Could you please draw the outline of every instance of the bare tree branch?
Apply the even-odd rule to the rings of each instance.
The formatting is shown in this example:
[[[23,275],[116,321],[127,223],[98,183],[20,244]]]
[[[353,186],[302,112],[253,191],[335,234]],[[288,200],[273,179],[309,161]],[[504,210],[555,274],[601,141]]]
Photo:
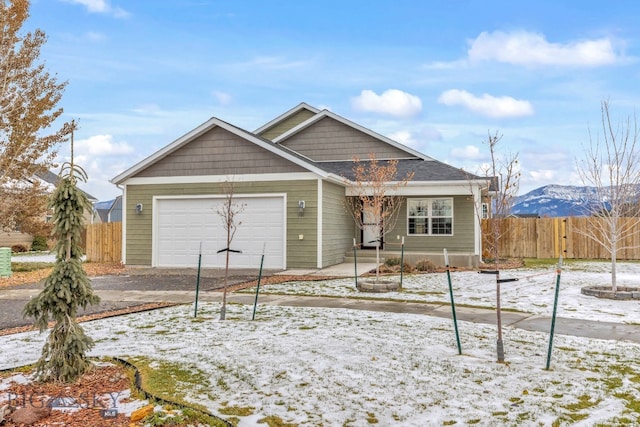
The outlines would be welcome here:
[[[577,171],[583,185],[594,188],[585,202],[589,215],[589,227],[580,232],[604,247],[610,255],[612,265],[611,274],[611,284],[613,292],[617,292],[617,279],[616,268],[618,251],[626,249],[636,248],[640,245],[628,245],[622,244],[625,238],[638,234],[637,227],[640,223],[640,204],[639,200],[640,178],[640,156],[638,143],[639,131],[635,113],[618,122],[612,118],[609,101],[601,101],[601,133],[594,134],[589,129],[589,144],[583,147],[584,155],[577,163]]]
[[[350,180],[345,179],[349,187],[351,196],[345,198],[345,207],[354,220],[357,227],[362,230],[371,226],[365,223],[365,211],[374,218],[373,231],[377,241],[376,250],[377,265],[380,263],[379,248],[384,236],[394,228],[398,218],[398,214],[404,198],[398,195],[398,189],[407,185],[415,173],[408,173],[402,180],[397,180],[397,160],[378,161],[374,153],[370,153],[368,162],[355,158],[353,167],[354,179]],[[379,281],[379,270],[378,266],[376,266],[376,281]]]

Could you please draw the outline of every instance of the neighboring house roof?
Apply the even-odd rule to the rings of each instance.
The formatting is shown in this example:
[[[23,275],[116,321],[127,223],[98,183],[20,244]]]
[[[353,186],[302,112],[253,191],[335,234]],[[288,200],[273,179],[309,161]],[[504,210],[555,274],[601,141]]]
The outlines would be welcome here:
[[[98,202],[94,203],[94,208],[96,212],[100,218],[101,222],[116,222],[121,221],[122,217],[121,211],[122,207],[121,202],[122,196],[117,196],[116,198],[111,200]]]
[[[56,186],[59,180],[59,175],[56,174],[49,170],[38,172],[35,174],[38,178],[54,187]],[[98,199],[85,191],[81,189],[79,190],[86,195],[89,200],[93,203],[97,201]]]

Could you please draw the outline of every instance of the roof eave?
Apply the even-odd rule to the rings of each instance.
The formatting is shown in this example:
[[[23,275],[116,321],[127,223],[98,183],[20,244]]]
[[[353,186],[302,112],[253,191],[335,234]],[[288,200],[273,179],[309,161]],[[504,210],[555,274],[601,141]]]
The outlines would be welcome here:
[[[305,109],[317,114],[320,110],[304,102],[303,102],[265,124],[258,128],[252,133],[259,134],[267,130],[282,121]]]

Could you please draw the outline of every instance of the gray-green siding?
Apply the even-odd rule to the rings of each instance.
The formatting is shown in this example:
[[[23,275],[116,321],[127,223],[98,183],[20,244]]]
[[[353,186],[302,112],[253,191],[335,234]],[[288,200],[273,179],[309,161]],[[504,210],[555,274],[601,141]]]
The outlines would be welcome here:
[[[234,183],[235,194],[268,193],[287,193],[286,215],[287,219],[287,230],[286,235],[287,255],[286,268],[315,268],[317,264],[317,216],[318,212],[317,193],[317,180],[306,180],[302,181],[287,181]],[[153,196],[219,194],[224,194],[223,184],[198,183],[192,184],[126,185],[126,210],[127,214],[126,231],[126,264],[131,265],[152,265],[152,222]],[[306,207],[303,216],[298,211],[298,200],[305,200]],[[142,214],[135,214],[135,206],[139,202],[145,206]],[[303,239],[298,239],[302,233]]]
[[[322,229],[322,234],[323,244],[322,248],[323,260],[322,267],[325,267],[343,262],[345,254],[348,250],[352,248],[354,234],[354,221],[344,206],[345,194],[345,187],[333,183],[323,182],[322,193],[323,206]]]
[[[375,153],[377,159],[400,158],[409,158],[414,156],[367,134],[328,117],[327,116],[303,131],[279,143],[295,151],[316,161],[352,160],[355,156],[361,159],[368,159],[370,154]]]
[[[476,219],[473,201],[466,196],[451,196],[453,200],[454,209],[453,220],[453,235],[447,236],[427,236],[423,235],[415,236],[408,235],[406,203],[406,198],[402,203],[395,226],[384,237],[384,249],[390,251],[399,251],[402,237],[405,236],[405,251],[426,252],[441,252],[445,248],[452,253],[475,253],[474,224]],[[358,240],[360,243],[361,235],[358,230]],[[440,198],[449,196],[436,196]],[[426,198],[434,196],[422,196]]]
[[[215,127],[212,129],[136,174],[136,177],[195,176],[273,173],[305,172],[305,169],[261,147],[219,127]]]
[[[315,113],[309,110],[304,109],[298,112],[292,116],[285,119],[279,122],[272,127],[261,132],[260,136],[267,139],[272,140],[288,131],[303,122],[315,115]]]

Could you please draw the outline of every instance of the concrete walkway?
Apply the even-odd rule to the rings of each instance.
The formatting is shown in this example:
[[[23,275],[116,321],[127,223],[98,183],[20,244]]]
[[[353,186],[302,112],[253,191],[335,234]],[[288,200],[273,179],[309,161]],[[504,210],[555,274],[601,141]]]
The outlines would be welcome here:
[[[130,270],[128,275],[91,278],[94,290],[102,299],[100,307],[88,307],[87,313],[106,311],[154,302],[186,304],[193,303],[195,298],[195,272],[157,269]],[[417,314],[445,318],[452,318],[451,307],[447,304],[436,303],[399,302],[365,299],[279,295],[259,295],[259,305],[331,308]],[[640,343],[640,325],[562,318],[557,318],[555,332],[559,334],[610,340],[623,340]],[[0,289],[0,329],[32,324],[31,320],[22,318],[21,313],[25,303],[40,292],[40,286],[34,284]],[[550,332],[551,317],[502,311],[502,325],[531,331]],[[344,263],[324,269],[308,269],[265,272],[265,275],[352,277],[356,271],[352,263]],[[212,270],[204,272],[198,300],[204,302],[220,302],[222,298],[220,290],[221,270]],[[495,309],[483,309],[458,306],[456,312],[458,320],[486,324],[496,324]],[[237,270],[229,283],[242,283],[257,277],[257,271]],[[232,293],[228,295],[228,302],[250,305],[254,303],[255,295]],[[358,276],[375,269],[376,263],[360,263],[358,267]]]
[[[445,304],[438,304],[411,302],[397,302],[380,300],[307,296],[275,295],[259,295],[259,305],[330,308],[416,314],[445,318],[452,318],[451,306]],[[622,340],[640,343],[640,325],[636,325],[563,318],[557,318],[555,332],[559,334],[610,340]],[[195,294],[193,290],[150,290],[96,289],[96,293],[101,297],[102,303],[115,307],[127,304],[132,305],[156,302],[187,304],[194,302]],[[550,317],[504,311],[502,315],[503,326],[548,333],[550,329],[551,321]],[[457,307],[456,313],[458,320],[484,324],[496,324],[495,310],[463,307]],[[0,302],[14,304],[19,301],[25,301],[38,294],[39,289],[5,289],[0,292]],[[227,298],[228,302],[249,305],[253,305],[256,295],[248,294],[230,293]],[[199,302],[220,302],[223,294],[218,291],[200,291]]]

